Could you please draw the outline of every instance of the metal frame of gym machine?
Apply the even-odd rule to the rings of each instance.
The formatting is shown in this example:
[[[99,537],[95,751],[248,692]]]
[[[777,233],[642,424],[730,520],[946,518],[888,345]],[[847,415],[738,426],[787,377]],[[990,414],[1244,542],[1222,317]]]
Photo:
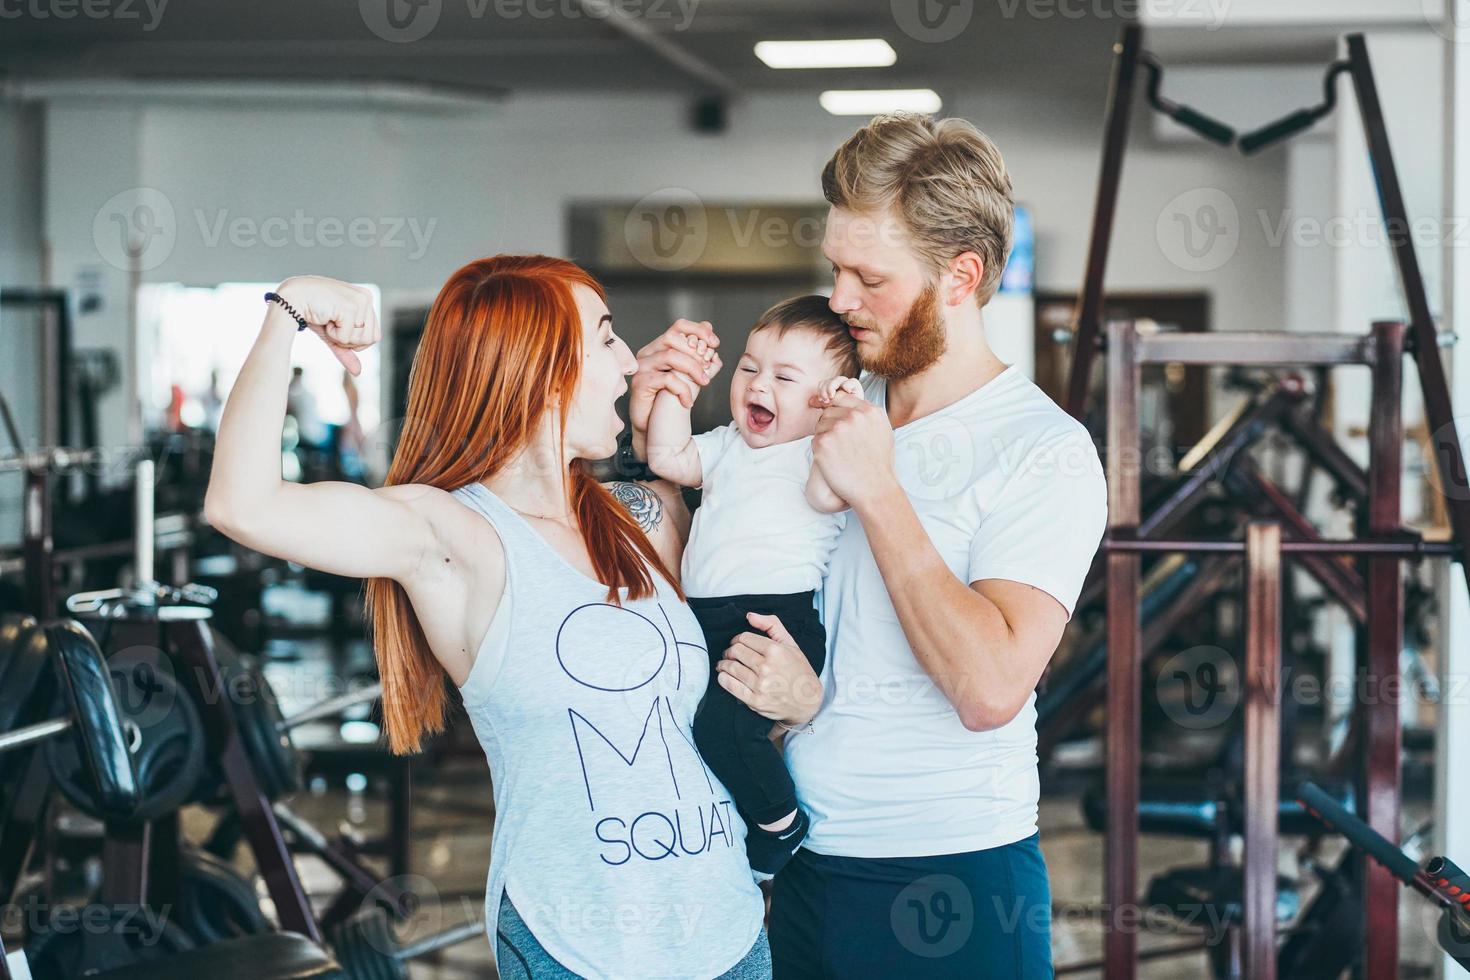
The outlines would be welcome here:
[[[1332,478],[1339,494],[1358,505],[1367,503],[1368,477],[1304,411],[1305,387],[1295,382],[1280,383],[1243,405],[1227,426],[1219,426],[1189,451],[1191,462],[1138,525],[1137,534],[1143,538],[1166,532],[1195,511],[1211,485],[1220,481],[1245,498],[1251,509],[1280,518],[1302,538],[1321,539],[1289,494],[1252,465],[1246,451],[1273,430],[1286,435]],[[1038,756],[1045,765],[1059,742],[1072,734],[1079,721],[1105,700],[1106,630],[1099,638],[1048,680],[1037,701]],[[1183,567],[1158,584],[1162,595],[1143,597],[1147,623],[1142,635],[1142,661],[1153,658],[1175,626],[1229,585],[1235,575],[1228,556],[1207,556],[1190,575]],[[1357,573],[1322,555],[1302,555],[1299,560],[1306,571],[1361,624],[1366,619],[1365,584]],[[1077,606],[1081,610],[1106,597],[1105,561],[1091,568]]]
[[[1425,292],[1364,37],[1359,33],[1346,36],[1346,57],[1328,66],[1326,105],[1302,111],[1263,130],[1279,137],[1303,128],[1331,108],[1334,78],[1346,73],[1353,83],[1386,226],[1409,313],[1408,323],[1377,322],[1369,335],[1252,332],[1140,335],[1131,321],[1113,322],[1102,335],[1103,284],[1138,65],[1152,69],[1156,96],[1157,64],[1142,48],[1142,28],[1128,24],[1116,45],[1103,152],[1086,271],[1076,324],[1066,409],[1079,420],[1084,413],[1095,355],[1106,349],[1108,530],[1103,542],[1108,593],[1107,810],[1105,901],[1110,910],[1105,935],[1106,975],[1112,980],[1136,975],[1137,932],[1121,915],[1136,903],[1140,743],[1139,608],[1140,563],[1143,552],[1243,553],[1246,562],[1245,741],[1246,812],[1240,960],[1246,976],[1259,980],[1276,978],[1275,898],[1279,785],[1279,698],[1281,561],[1284,555],[1358,556],[1366,560],[1366,662],[1358,665],[1360,680],[1381,685],[1397,675],[1403,628],[1402,559],[1436,555],[1458,558],[1470,577],[1470,496],[1437,335]],[[1140,366],[1171,363],[1206,365],[1367,365],[1373,373],[1367,530],[1351,540],[1294,540],[1277,522],[1253,521],[1244,542],[1142,537],[1138,475],[1129,469],[1138,458]],[[1454,541],[1427,543],[1401,525],[1400,498],[1402,355],[1415,357]],[[1359,808],[1367,823],[1390,842],[1399,840],[1400,738],[1395,699],[1380,696],[1360,704]],[[1398,951],[1398,882],[1371,860],[1364,865],[1365,975],[1372,980],[1396,976]]]

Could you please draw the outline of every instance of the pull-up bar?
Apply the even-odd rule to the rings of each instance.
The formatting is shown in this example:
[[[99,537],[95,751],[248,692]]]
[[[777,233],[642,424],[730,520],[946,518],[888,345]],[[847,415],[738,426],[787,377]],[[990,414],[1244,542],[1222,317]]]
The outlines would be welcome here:
[[[1149,74],[1146,97],[1151,108],[1183,125],[1209,140],[1227,146],[1235,140],[1235,131],[1228,125],[1187,106],[1170,101],[1160,96],[1163,68],[1150,52],[1140,52],[1139,61]]]
[[[1273,143],[1289,138],[1310,127],[1319,119],[1334,111],[1336,101],[1335,82],[1338,75],[1350,72],[1353,68],[1348,61],[1337,61],[1328,66],[1324,79],[1324,99],[1320,104],[1294,112],[1254,131],[1241,136],[1238,145],[1241,152],[1250,155]]]

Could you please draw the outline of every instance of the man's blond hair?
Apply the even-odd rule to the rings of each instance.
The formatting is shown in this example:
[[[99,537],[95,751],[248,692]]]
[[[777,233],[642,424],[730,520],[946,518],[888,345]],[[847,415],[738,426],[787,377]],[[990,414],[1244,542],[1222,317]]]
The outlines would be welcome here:
[[[891,210],[903,223],[921,257],[937,272],[956,256],[970,250],[980,256],[984,269],[976,295],[981,307],[996,293],[1012,242],[1014,215],[1011,180],[996,144],[966,120],[955,118],[936,120],[926,115],[905,112],[880,115],[848,139],[829,160],[822,173],[823,194],[830,204],[854,212],[877,214]]]

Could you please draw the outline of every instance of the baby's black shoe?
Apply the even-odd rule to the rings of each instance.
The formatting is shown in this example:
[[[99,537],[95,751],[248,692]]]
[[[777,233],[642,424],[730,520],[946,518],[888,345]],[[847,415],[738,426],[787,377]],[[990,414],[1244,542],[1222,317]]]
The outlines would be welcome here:
[[[746,842],[748,860],[757,881],[771,880],[794,855],[810,831],[810,820],[804,810],[797,808],[792,822],[782,830],[773,831],[764,830],[754,823],[749,825]]]

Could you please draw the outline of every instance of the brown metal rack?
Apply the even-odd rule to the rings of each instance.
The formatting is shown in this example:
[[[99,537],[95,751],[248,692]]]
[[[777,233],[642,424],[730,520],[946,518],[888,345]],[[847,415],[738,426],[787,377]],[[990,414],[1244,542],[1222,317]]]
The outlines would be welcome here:
[[[1349,34],[1346,58],[1327,68],[1328,103],[1287,118],[1240,142],[1247,152],[1305,126],[1331,109],[1331,83],[1341,73],[1352,78],[1377,183],[1383,215],[1407,302],[1409,323],[1380,322],[1366,335],[1247,332],[1141,335],[1132,321],[1111,322],[1102,333],[1103,286],[1137,68],[1149,61],[1138,26],[1129,25],[1117,45],[1087,270],[1078,310],[1067,410],[1082,419],[1097,352],[1106,351],[1109,529],[1103,544],[1108,601],[1106,903],[1110,911],[1105,942],[1106,975],[1112,980],[1134,977],[1138,960],[1136,933],[1125,916],[1138,903],[1138,826],[1140,739],[1140,572],[1144,552],[1242,553],[1246,563],[1245,804],[1241,969],[1251,980],[1273,980],[1277,974],[1275,917],[1280,748],[1281,566],[1283,556],[1360,556],[1363,566],[1364,656],[1358,666],[1359,680],[1377,690],[1398,677],[1403,625],[1402,560],[1435,555],[1456,558],[1470,576],[1470,497],[1436,327],[1430,314],[1364,38]],[[1141,528],[1139,370],[1147,364],[1314,367],[1365,365],[1373,372],[1366,503],[1356,538],[1337,542],[1303,534],[1289,512],[1249,524],[1245,541],[1205,541],[1152,536]],[[1407,351],[1415,358],[1453,535],[1452,542],[1426,542],[1401,527],[1402,359]],[[1357,805],[1367,824],[1390,841],[1399,840],[1400,740],[1396,702],[1378,696],[1356,704],[1359,743]],[[1398,951],[1397,882],[1384,868],[1366,861],[1363,874],[1364,974],[1372,980],[1396,976]]]

